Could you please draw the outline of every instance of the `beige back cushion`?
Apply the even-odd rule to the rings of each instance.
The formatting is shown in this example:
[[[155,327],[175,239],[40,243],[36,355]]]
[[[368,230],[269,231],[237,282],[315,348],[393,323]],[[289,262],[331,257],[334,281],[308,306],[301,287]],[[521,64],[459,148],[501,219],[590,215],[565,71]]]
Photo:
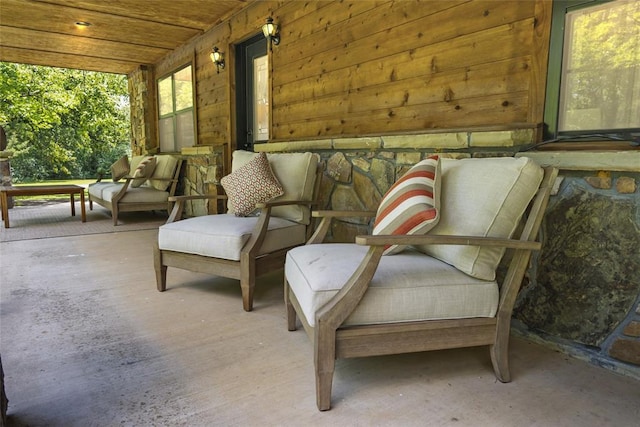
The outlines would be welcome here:
[[[132,177],[133,177],[137,168],[137,167],[143,159],[144,159],[149,156],[141,155],[137,155],[139,156],[133,156],[130,161],[129,165],[130,169],[128,175]]]
[[[319,157],[315,154],[307,152],[305,153],[275,153],[267,155],[273,173],[284,189],[284,195],[273,200],[277,201],[288,200],[312,200],[317,168]],[[310,220],[310,212],[307,207],[291,205],[273,208],[272,215],[288,219],[299,223],[308,224]],[[238,150],[233,152],[232,167],[233,173],[254,157],[257,153]],[[230,207],[228,213],[234,213]]]
[[[156,166],[151,177],[148,181],[149,185],[161,191],[166,191],[172,183],[169,180],[173,178],[179,161],[177,157],[172,155],[156,155]],[[162,177],[162,180],[157,179]]]
[[[528,157],[516,158],[501,158],[463,159],[459,160],[442,159],[441,216],[439,222],[428,234],[443,235],[483,236],[509,239],[516,228],[526,208],[538,189],[543,176],[543,169]],[[472,246],[436,245],[424,245],[417,249],[445,262],[474,277],[485,280],[494,280],[496,269],[504,253],[504,249]]]

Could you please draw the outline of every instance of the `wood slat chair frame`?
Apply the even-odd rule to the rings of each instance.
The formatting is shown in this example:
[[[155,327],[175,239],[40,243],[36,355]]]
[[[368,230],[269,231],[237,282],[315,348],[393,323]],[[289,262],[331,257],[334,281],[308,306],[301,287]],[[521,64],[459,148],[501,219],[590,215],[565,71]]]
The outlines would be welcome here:
[[[317,166],[312,199],[306,201],[300,200],[278,201],[262,203],[255,206],[260,209],[259,218],[250,237],[241,250],[240,260],[236,261],[160,249],[157,240],[154,247],[154,264],[158,291],[162,292],[166,290],[167,267],[174,267],[196,272],[236,279],[240,281],[244,311],[251,311],[253,307],[253,297],[257,277],[273,271],[283,269],[287,251],[294,247],[288,247],[272,252],[259,255],[262,244],[266,236],[272,209],[279,206],[294,205],[306,206],[312,209],[316,207],[324,165],[320,161]],[[166,223],[181,220],[185,202],[189,200],[222,200],[226,205],[227,195],[213,195],[176,196],[170,199],[176,203]],[[313,232],[316,218],[311,217],[310,223],[306,226],[305,236],[308,240]]]
[[[111,200],[103,199],[88,194],[89,202],[89,209],[92,210],[94,202],[110,210],[111,212],[114,226],[117,226],[119,212],[126,212],[147,211],[160,210],[165,210],[170,215],[174,206],[173,198],[177,189],[183,161],[183,159],[178,159],[176,168],[171,178],[153,178],[153,180],[160,181],[168,181],[171,183],[168,189],[169,196],[167,202],[133,202],[121,203],[120,201],[126,194],[132,181],[137,178],[129,176],[124,177],[123,187]],[[99,177],[96,183],[101,181],[103,177]]]
[[[305,330],[314,344],[317,407],[322,411],[330,409],[332,382],[336,358],[349,358],[489,345],[492,364],[497,380],[508,383],[511,379],[508,360],[508,349],[512,311],[532,253],[541,249],[541,243],[536,241],[538,233],[558,170],[547,166],[539,189],[530,203],[522,231],[517,238],[504,239],[468,236],[442,236],[434,235],[412,236],[357,236],[355,244],[370,246],[366,256],[344,287],[325,305],[316,314],[315,327],[311,327],[306,320],[300,305],[285,279],[285,300],[289,331],[296,331],[297,313]],[[499,303],[496,316],[492,318],[474,318],[407,322],[358,326],[341,326],[362,299],[375,273],[386,245],[410,245],[441,244],[503,247],[513,251],[506,274],[500,287]],[[308,244],[321,244],[330,226],[332,218],[375,216],[375,212],[318,211],[313,214],[323,219]]]

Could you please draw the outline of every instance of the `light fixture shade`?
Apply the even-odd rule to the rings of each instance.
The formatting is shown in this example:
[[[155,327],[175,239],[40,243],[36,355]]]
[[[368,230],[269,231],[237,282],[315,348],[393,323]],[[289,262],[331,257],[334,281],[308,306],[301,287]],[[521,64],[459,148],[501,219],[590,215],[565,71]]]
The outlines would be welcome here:
[[[210,57],[213,63],[219,63],[222,59],[222,55],[219,51],[215,50],[210,53]]]
[[[219,50],[217,46],[212,49],[212,50],[210,54],[210,58],[212,62],[216,65],[218,74],[220,71],[220,69],[224,69],[225,65],[224,59],[224,55]]]
[[[274,43],[272,44],[278,45],[280,41],[279,32],[279,26],[273,22],[273,17],[268,17],[265,24],[262,27],[262,31],[264,36],[269,42],[269,44]]]
[[[262,30],[265,37],[272,37],[277,35],[278,31],[278,25],[273,23],[273,19],[272,18],[268,18],[266,23],[262,26]]]

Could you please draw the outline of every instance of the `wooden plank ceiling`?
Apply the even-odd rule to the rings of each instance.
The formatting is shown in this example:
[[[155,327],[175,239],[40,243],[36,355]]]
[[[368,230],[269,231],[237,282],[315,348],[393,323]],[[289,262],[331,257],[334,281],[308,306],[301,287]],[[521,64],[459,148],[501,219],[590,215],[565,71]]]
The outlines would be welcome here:
[[[126,74],[132,71],[142,64],[152,64],[185,42],[224,21],[254,0],[0,0],[0,61]],[[87,22],[92,25],[86,27],[78,26],[75,22]]]

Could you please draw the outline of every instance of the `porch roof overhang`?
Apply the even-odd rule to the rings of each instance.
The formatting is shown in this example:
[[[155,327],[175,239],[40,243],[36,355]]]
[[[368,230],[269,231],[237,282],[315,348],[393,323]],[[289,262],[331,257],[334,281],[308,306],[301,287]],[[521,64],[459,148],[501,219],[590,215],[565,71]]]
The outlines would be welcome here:
[[[152,1],[130,0],[109,1],[99,0],[1,0],[0,5],[0,61],[123,74],[128,74],[141,65],[154,64],[167,54],[188,41],[229,18],[254,0],[156,0]],[[77,26],[76,22],[89,22],[90,26]]]

